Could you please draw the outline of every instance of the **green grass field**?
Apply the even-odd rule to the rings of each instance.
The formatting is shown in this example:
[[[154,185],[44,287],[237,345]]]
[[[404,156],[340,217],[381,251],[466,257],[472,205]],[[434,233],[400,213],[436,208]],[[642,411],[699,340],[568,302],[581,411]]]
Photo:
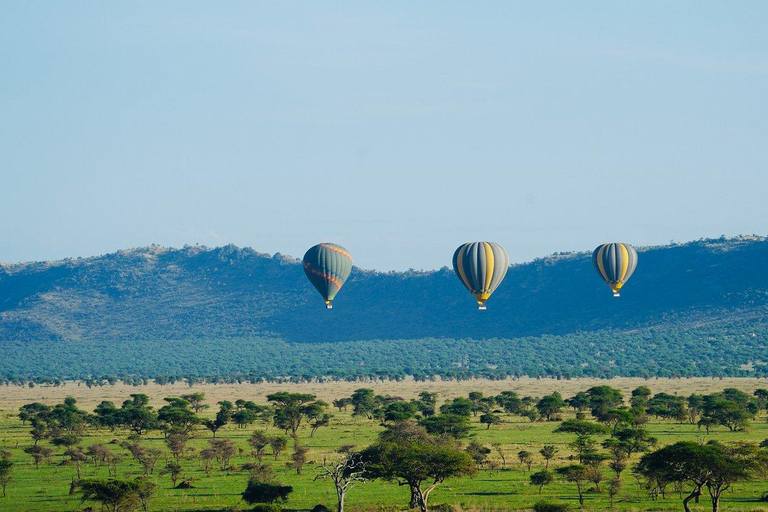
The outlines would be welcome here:
[[[526,419],[505,415],[503,424],[487,429],[474,418],[471,438],[489,446],[500,442],[507,460],[506,469],[481,469],[475,478],[449,479],[435,491],[430,500],[430,506],[446,503],[468,510],[528,510],[541,498],[568,502],[579,508],[575,485],[559,481],[545,488],[541,497],[528,482],[528,472],[523,470],[515,454],[522,449],[537,454],[533,471],[543,467],[544,459],[537,453],[543,444],[556,444],[560,452],[551,464],[555,467],[566,464],[573,451],[568,446],[575,436],[568,434],[553,434],[558,422],[530,422]],[[57,448],[51,464],[43,464],[36,470],[32,458],[21,450],[32,444],[29,425],[23,427],[14,410],[6,409],[0,412],[0,448],[11,452],[15,466],[7,497],[0,499],[0,511],[76,511],[92,505],[98,511],[98,504],[81,502],[78,497],[69,495],[70,482],[76,475],[75,467],[64,464],[63,448]],[[332,508],[336,502],[333,485],[327,481],[312,481],[318,473],[315,465],[326,456],[332,458],[336,448],[347,443],[362,447],[372,442],[383,428],[375,421],[352,417],[350,413],[335,411],[331,426],[320,429],[312,439],[307,428],[301,428],[300,437],[303,444],[310,448],[309,462],[300,476],[285,465],[290,456],[291,446],[275,461],[268,455],[265,460],[271,464],[278,480],[295,488],[285,506],[284,510],[307,510],[320,503]],[[158,461],[153,478],[159,486],[151,505],[153,511],[216,511],[249,508],[240,498],[249,476],[245,471],[221,471],[217,468],[207,477],[196,454],[212,435],[200,426],[188,446],[196,449],[183,461],[184,478],[192,482],[193,488],[185,490],[172,489],[170,477],[156,475],[165,464],[165,457]],[[680,440],[760,441],[768,437],[768,425],[764,413],[752,422],[747,432],[732,433],[720,427],[708,435],[694,425],[650,421],[646,428],[664,445]],[[347,495],[348,510],[390,510],[407,508],[408,490],[393,483],[375,481],[360,484]],[[623,487],[615,503],[614,510],[682,510],[681,499],[672,491],[665,498],[653,502],[627,469],[622,475]],[[759,501],[759,497],[768,491],[768,481],[753,481],[738,484],[723,497],[722,509],[736,511],[768,511],[768,503]],[[265,429],[272,435],[283,434],[272,426],[257,424],[243,430],[228,424],[216,437],[234,440],[243,451],[232,459],[232,466],[237,467],[255,460],[246,441],[253,429]],[[126,439],[128,432],[89,429],[81,444],[84,449],[93,444]],[[115,444],[108,444],[109,448],[124,455],[118,471],[120,478],[133,478],[144,473],[126,450]],[[611,510],[608,493],[590,492],[586,494],[585,510]],[[108,478],[107,466],[95,466],[90,462],[83,465],[83,478]],[[143,442],[167,452],[161,432],[151,432]],[[696,510],[710,510],[709,501],[705,493]],[[495,450],[490,458],[501,466],[501,460]],[[212,417],[216,408],[213,403],[205,416]],[[605,466],[606,481],[613,475]],[[77,399],[77,388],[71,391]],[[654,392],[665,391],[653,387]]]

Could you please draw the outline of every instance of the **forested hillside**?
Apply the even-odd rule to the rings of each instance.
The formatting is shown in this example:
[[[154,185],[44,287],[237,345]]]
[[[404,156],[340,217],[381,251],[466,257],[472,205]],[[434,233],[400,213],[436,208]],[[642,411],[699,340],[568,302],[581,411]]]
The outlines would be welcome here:
[[[664,373],[705,374],[751,372],[768,358],[764,334],[768,297],[768,243],[763,237],[738,237],[640,249],[638,270],[617,300],[595,273],[588,253],[559,254],[512,267],[484,311],[476,311],[475,302],[448,268],[427,272],[373,272],[356,268],[329,312],[305,277],[299,261],[279,254],[273,256],[238,247],[168,249],[156,246],[89,258],[0,266],[0,307],[1,373],[7,375],[118,373],[234,374],[295,375],[300,368],[308,374],[391,373],[443,373],[446,368],[503,368],[506,374],[553,374],[595,374],[601,366],[610,374]],[[267,364],[254,354],[233,355],[225,365],[206,355],[217,346],[256,346],[268,340],[285,347]],[[197,354],[177,362],[170,353],[151,368],[140,362],[143,347],[193,345]],[[643,371],[638,340],[658,345],[676,359],[651,364]],[[53,368],[63,352],[98,355],[102,368],[91,364]],[[572,351],[566,362],[538,358],[532,340],[544,340],[556,359],[558,344]],[[333,355],[334,347],[346,354],[362,352],[352,363],[341,354],[317,365],[294,360],[300,352],[308,362],[323,351]],[[712,345],[670,346],[673,340],[711,339]],[[398,353],[397,340],[418,340],[401,343],[412,355],[401,361],[385,352]],[[138,355],[127,361],[112,361],[111,351],[127,350]],[[480,355],[476,362],[470,349],[474,342]],[[418,346],[438,355],[425,358]],[[509,351],[516,344],[531,353]],[[376,364],[364,354],[380,354]],[[596,344],[606,344],[602,352],[593,350]],[[493,347],[507,347],[494,357]],[[605,360],[606,348],[615,353]]]

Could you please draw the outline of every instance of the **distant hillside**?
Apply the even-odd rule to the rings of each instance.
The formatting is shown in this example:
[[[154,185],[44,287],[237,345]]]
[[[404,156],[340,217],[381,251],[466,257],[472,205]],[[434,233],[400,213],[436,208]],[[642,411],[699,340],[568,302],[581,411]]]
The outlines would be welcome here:
[[[292,343],[329,343],[382,340],[488,340],[582,333],[688,331],[714,325],[719,332],[737,324],[741,330],[763,325],[768,306],[768,241],[762,237],[735,237],[640,249],[638,270],[617,300],[593,270],[589,253],[559,254],[511,267],[504,282],[490,300],[487,312],[477,311],[473,300],[449,268],[428,272],[373,272],[356,268],[329,312],[304,276],[299,260],[278,254],[272,256],[233,246],[211,249],[195,246],[176,250],[154,246],[123,251],[99,257],[0,266],[0,350],[15,347],[59,347],[63,344],[114,344],[170,340],[250,340],[271,339]],[[759,352],[763,340],[755,340],[753,348]],[[757,357],[744,355],[742,365]],[[0,372],[9,372],[0,361]],[[13,371],[26,372],[23,366]]]

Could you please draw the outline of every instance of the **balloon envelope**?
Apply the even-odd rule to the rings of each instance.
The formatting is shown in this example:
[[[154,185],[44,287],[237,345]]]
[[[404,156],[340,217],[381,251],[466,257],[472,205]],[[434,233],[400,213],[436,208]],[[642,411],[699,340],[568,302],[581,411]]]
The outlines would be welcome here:
[[[303,257],[303,268],[308,278],[324,299],[328,308],[332,307],[331,302],[339,291],[350,274],[352,266],[352,258],[349,252],[341,246],[331,243],[321,243],[310,248]]]
[[[638,262],[638,256],[636,250],[628,244],[620,243],[608,243],[598,246],[594,251],[592,257],[594,266],[597,271],[613,291],[615,296],[619,297],[619,291],[631,276],[635,270]]]
[[[456,249],[453,258],[453,266],[457,276],[478,302],[478,309],[485,309],[485,303],[503,280],[509,266],[508,256],[506,250],[498,244],[489,242],[470,242],[462,245]]]

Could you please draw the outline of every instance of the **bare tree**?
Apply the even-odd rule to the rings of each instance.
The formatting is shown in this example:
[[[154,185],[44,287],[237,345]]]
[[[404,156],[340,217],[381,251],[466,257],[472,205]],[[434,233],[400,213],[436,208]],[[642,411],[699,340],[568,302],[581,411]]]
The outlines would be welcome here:
[[[317,466],[321,473],[316,476],[314,480],[330,478],[334,483],[337,495],[338,507],[338,512],[344,512],[344,501],[347,493],[359,482],[365,482],[364,474],[365,470],[365,464],[359,454],[347,451],[335,462],[329,463],[324,456],[323,465]]]

